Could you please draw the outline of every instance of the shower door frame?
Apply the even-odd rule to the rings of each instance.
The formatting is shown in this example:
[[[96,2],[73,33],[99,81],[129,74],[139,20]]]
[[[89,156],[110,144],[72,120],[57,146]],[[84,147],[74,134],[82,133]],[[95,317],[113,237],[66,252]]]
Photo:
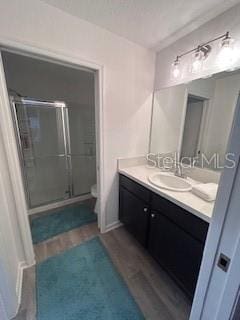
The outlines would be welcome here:
[[[7,51],[31,57],[76,69],[94,72],[95,92],[95,115],[96,137],[97,181],[99,206],[98,223],[101,233],[106,232],[107,228],[106,224],[105,203],[106,196],[104,194],[104,127],[103,104],[103,82],[104,66],[96,63],[87,61],[79,57],[70,54],[52,50],[44,47],[40,48],[33,44],[25,44],[21,42],[5,39],[0,37],[0,102],[1,106],[0,111],[0,125],[3,135],[3,142],[5,147],[6,153],[16,206],[16,212],[24,253],[26,265],[30,266],[35,264],[35,258],[29,223],[27,207],[22,176],[14,130],[5,76],[1,54],[2,51]]]
[[[51,204],[69,199],[73,199],[75,197],[73,191],[73,184],[72,167],[70,150],[71,150],[69,127],[69,123],[68,110],[66,103],[62,101],[47,101],[39,100],[34,98],[26,97],[16,97],[10,96],[10,100],[11,110],[13,117],[15,128],[16,138],[18,142],[18,148],[19,156],[21,163],[21,167],[22,175],[24,183],[25,191],[29,210],[42,207],[43,206]],[[16,104],[29,105],[35,107],[56,108],[61,108],[61,116],[63,135],[63,143],[64,153],[60,155],[60,154],[55,157],[65,157],[65,161],[66,169],[68,180],[68,193],[69,197],[50,201],[35,206],[31,205],[31,201],[28,181],[25,168],[25,161],[24,156],[21,139],[19,124],[16,109]],[[33,159],[38,159],[38,157],[34,156]]]

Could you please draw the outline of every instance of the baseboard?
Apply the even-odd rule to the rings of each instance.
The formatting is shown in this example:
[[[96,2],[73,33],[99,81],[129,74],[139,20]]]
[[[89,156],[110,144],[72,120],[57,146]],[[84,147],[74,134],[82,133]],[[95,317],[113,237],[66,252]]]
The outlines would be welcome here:
[[[112,223],[107,225],[105,229],[105,232],[108,232],[119,227],[123,225],[119,220],[117,221],[116,221]]]
[[[18,267],[17,279],[16,284],[16,293],[18,300],[18,305],[22,304],[21,303],[22,288],[23,276],[23,271],[26,266],[26,263],[24,261],[20,261],[22,262],[19,262]]]
[[[35,266],[35,262],[31,265],[27,265],[25,261],[20,261],[18,265],[18,269],[16,285],[16,293],[17,297],[18,305],[16,312],[17,315],[19,308],[21,304],[22,298],[22,294],[23,278],[23,274],[24,270],[33,266],[34,264]]]
[[[92,198],[91,193],[87,194],[69,199],[61,201],[46,205],[31,209],[28,210],[28,215],[32,215],[46,211],[57,208],[59,208],[66,205],[74,204],[74,203],[90,199]]]

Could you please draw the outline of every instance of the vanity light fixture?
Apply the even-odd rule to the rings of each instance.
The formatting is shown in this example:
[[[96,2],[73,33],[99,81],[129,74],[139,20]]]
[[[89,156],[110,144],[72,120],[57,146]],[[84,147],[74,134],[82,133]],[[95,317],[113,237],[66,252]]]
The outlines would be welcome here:
[[[226,33],[194,48],[177,56],[172,65],[172,76],[175,80],[180,77],[180,59],[184,56],[189,55],[187,54],[192,54],[192,62],[189,70],[193,73],[199,73],[202,68],[204,60],[206,60],[210,53],[213,48],[209,45],[216,41],[221,40],[220,52],[217,58],[217,63],[221,66],[229,66],[234,61],[235,61],[234,57],[234,53],[232,45],[234,40],[230,37],[229,32]]]

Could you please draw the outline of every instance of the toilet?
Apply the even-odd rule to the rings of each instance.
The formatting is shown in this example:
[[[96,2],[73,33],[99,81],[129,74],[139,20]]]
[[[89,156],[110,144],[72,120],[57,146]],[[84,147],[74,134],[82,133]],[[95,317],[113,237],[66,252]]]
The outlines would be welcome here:
[[[91,193],[92,197],[96,198],[97,200],[97,184],[95,184],[91,186]]]
[[[91,189],[91,193],[92,197],[96,199],[95,208],[94,206],[94,211],[97,215],[98,213],[98,195],[97,188],[97,184],[93,184],[95,185],[92,185]]]

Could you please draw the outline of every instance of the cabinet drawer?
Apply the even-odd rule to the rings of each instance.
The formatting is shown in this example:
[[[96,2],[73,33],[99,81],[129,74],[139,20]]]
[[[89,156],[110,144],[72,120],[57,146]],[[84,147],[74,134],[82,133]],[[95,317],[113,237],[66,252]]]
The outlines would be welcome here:
[[[208,227],[208,223],[199,218],[180,207],[169,201],[165,199],[160,196],[153,194],[152,199],[152,209],[160,212],[166,216],[176,224],[187,232],[191,235],[196,239],[204,243],[207,235]]]
[[[129,191],[131,192],[139,198],[146,202],[149,202],[150,200],[150,191],[144,187],[135,182],[128,178],[122,175],[120,175],[120,186],[125,188]]]

